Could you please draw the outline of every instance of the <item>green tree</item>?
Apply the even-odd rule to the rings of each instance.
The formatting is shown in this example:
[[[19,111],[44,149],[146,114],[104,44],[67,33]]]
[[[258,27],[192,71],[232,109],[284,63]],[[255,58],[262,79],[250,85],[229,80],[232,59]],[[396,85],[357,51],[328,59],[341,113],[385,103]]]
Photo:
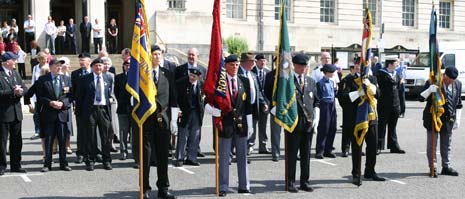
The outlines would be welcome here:
[[[240,56],[240,54],[248,51],[248,44],[246,38],[231,36],[227,38],[222,42],[227,45],[228,51],[228,52],[232,54],[237,54],[235,55]]]

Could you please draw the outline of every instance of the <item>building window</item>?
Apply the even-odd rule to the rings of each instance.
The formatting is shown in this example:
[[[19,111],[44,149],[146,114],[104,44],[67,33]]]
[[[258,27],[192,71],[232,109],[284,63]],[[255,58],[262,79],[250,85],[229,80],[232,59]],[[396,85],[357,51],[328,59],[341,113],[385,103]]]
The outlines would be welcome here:
[[[242,0],[227,0],[226,3],[226,12],[227,18],[242,19],[243,19],[244,7],[244,1]]]
[[[371,13],[372,20],[372,24],[375,25],[377,24],[377,11],[378,5],[377,0],[368,0],[368,7]],[[365,9],[367,6],[367,2],[365,1],[363,1],[363,8],[364,12],[363,16],[366,16]]]
[[[335,1],[337,0],[320,0],[320,22],[333,23],[335,22]]]
[[[185,4],[186,0],[168,0],[169,8],[169,9],[174,10],[184,10],[186,9]]]
[[[286,18],[289,22],[290,18],[291,12],[291,0],[284,0],[285,4],[284,5],[286,13]],[[280,10],[280,1],[282,0],[275,0],[275,8],[274,12],[275,16],[275,20],[279,20]]]
[[[415,25],[416,6],[416,1],[414,0],[403,0],[402,3],[402,24],[403,26],[407,26],[414,27]]]
[[[449,29],[451,28],[452,10],[452,2],[448,1],[441,1],[439,4],[439,27],[442,28]]]

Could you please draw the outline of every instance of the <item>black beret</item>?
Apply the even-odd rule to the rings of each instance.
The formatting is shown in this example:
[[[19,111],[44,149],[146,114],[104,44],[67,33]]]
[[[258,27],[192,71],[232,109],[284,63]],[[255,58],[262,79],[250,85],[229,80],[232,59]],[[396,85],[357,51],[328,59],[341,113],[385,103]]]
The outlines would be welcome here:
[[[458,75],[458,71],[456,67],[447,67],[445,71],[445,74],[449,77],[455,80],[456,79]]]
[[[104,64],[104,60],[100,58],[96,58],[98,59],[94,59],[91,64],[92,67],[94,64],[98,64],[99,63]]]
[[[227,57],[226,58],[224,61],[226,63],[233,62],[237,62],[238,60],[238,59],[237,55],[233,54],[232,54]]]
[[[91,55],[88,53],[84,52],[80,54],[79,54],[78,58],[91,58]]]
[[[264,54],[257,54],[255,57],[256,60],[265,59],[265,58]]]
[[[323,66],[321,70],[324,72],[328,72],[331,73],[335,71],[336,71],[336,66],[332,64],[327,64],[323,65]]]
[[[151,45],[151,52],[158,51],[156,50],[161,51],[162,51],[160,47],[159,46],[155,44],[156,45]]]
[[[190,68],[189,71],[189,73],[194,74],[199,76],[203,73],[197,68]]]
[[[297,54],[292,58],[292,62],[295,64],[303,65],[307,65],[308,61],[308,57],[304,54],[301,53]]]
[[[11,59],[18,59],[19,56],[18,55],[13,53],[14,52],[9,51],[5,52],[2,56],[2,61],[5,62]]]
[[[52,59],[49,63],[49,65],[52,65],[58,63],[63,64],[66,62],[64,60]]]

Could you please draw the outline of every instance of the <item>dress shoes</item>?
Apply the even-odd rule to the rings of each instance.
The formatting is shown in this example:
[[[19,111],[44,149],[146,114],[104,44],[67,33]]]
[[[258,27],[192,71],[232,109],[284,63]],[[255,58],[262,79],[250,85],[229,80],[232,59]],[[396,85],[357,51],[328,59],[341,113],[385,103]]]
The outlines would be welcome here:
[[[198,152],[197,155],[197,157],[205,157],[205,154],[201,152]]]
[[[43,167],[41,170],[41,172],[45,173],[46,172],[50,171],[51,169],[51,167]]]
[[[139,169],[140,167],[139,163],[134,163],[133,168],[135,169]]]
[[[120,160],[126,160],[128,155],[127,153],[121,153],[121,157]]]
[[[247,164],[251,164],[251,161],[248,157],[247,160]]]
[[[251,191],[246,189],[244,190],[240,189],[239,188],[238,193],[247,194],[251,194]]]
[[[347,151],[343,151],[341,155],[341,157],[348,157],[348,152]]]
[[[67,171],[72,171],[72,169],[68,166],[60,166],[60,170]]]
[[[103,162],[102,157],[101,155],[97,155],[95,158],[95,161],[101,163]]]
[[[118,150],[116,148],[112,147],[111,146],[110,152],[118,152]]]
[[[26,173],[28,172],[24,169],[20,167],[16,168],[12,168],[11,167],[10,172],[21,173]]]
[[[289,183],[288,186],[288,192],[295,193],[299,192],[298,191],[298,190],[295,185],[294,183]]]
[[[362,181],[360,177],[361,176],[353,176],[352,183],[353,184],[357,186],[361,186],[362,185]]]
[[[145,191],[143,195],[143,199],[150,199],[151,197],[150,191],[151,192],[150,190],[146,191]]]
[[[438,173],[436,168],[435,167],[433,173],[431,173],[431,168],[428,173],[428,174],[430,177],[437,178],[438,177]]]
[[[324,153],[323,156],[325,157],[332,158],[336,158],[336,155],[334,153],[330,152],[328,153]]]
[[[259,151],[259,154],[271,154],[273,153],[269,150],[267,149],[263,151]]]
[[[300,189],[307,192],[313,192],[314,189],[307,183],[303,184],[301,184]]]
[[[151,161],[150,166],[156,167],[157,166],[157,162],[155,161]]]
[[[103,168],[106,170],[112,170],[112,168],[111,163],[107,162],[103,163]]]
[[[5,170],[4,169],[0,169],[0,176],[3,176],[5,172]]]
[[[460,174],[457,171],[450,167],[443,167],[442,172],[441,170],[441,175],[457,176]]]
[[[400,149],[391,149],[390,152],[391,153],[403,154],[407,153],[403,150],[399,148]]]
[[[317,153],[315,156],[316,159],[323,159],[323,154],[321,153]]]
[[[75,163],[77,164],[81,164],[83,161],[83,156],[79,155],[78,156],[77,154]]]
[[[372,179],[374,181],[385,181],[386,179],[377,175],[376,173],[372,174],[366,174],[365,173],[364,178],[368,179]]]
[[[158,194],[158,199],[175,199],[176,197],[169,192],[167,191],[160,191],[159,189]]]
[[[274,162],[278,162],[279,160],[279,158],[277,157],[273,157],[272,160]]]
[[[224,191],[220,191],[219,193],[219,197],[226,197],[227,195],[228,194]]]
[[[200,166],[200,163],[192,161],[193,160],[186,159],[184,162],[185,165],[198,166]]]
[[[120,141],[115,133],[113,140],[113,143],[120,143]]]
[[[94,171],[94,164],[90,163],[86,163],[86,170],[89,171]]]

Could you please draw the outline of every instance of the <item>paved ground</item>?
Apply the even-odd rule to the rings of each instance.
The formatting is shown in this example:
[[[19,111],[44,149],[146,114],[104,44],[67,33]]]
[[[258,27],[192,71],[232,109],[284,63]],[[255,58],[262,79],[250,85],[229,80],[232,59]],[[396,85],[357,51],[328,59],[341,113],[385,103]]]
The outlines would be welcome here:
[[[428,168],[425,153],[425,144],[426,136],[422,123],[421,116],[424,104],[412,101],[407,103],[408,108],[405,118],[399,119],[398,134],[400,144],[408,153],[403,155],[393,154],[385,152],[378,156],[377,172],[382,176],[387,177],[390,181],[382,182],[364,181],[360,188],[350,184],[351,159],[339,157],[335,159],[311,160],[311,182],[316,191],[312,193],[300,192],[296,194],[284,192],[284,161],[272,162],[270,155],[260,155],[254,152],[251,158],[252,162],[249,166],[252,195],[243,195],[237,194],[237,177],[235,164],[231,165],[230,179],[231,191],[226,198],[366,198],[465,198],[465,138],[463,126],[454,132],[453,139],[453,165],[460,172],[460,177],[440,176],[436,179],[427,177]],[[33,127],[31,114],[26,114],[23,124],[23,165],[29,172],[25,175],[20,175],[8,172],[0,178],[0,197],[5,199],[14,198],[138,198],[138,170],[131,168],[133,160],[120,161],[118,154],[113,154],[114,160],[112,171],[103,170],[101,165],[97,164],[95,172],[85,171],[84,166],[74,164],[75,154],[70,156],[72,172],[57,171],[58,163],[54,164],[54,170],[45,174],[39,173],[42,166],[40,143],[38,140],[29,140]],[[201,166],[176,168],[170,167],[169,172],[172,192],[180,198],[210,198],[215,197],[214,157],[211,145],[212,136],[211,131],[211,120],[205,117],[201,146],[208,155],[200,160]],[[341,135],[339,130],[334,144],[339,156]],[[151,181],[154,188],[156,180],[156,172],[152,172]],[[72,137],[74,147],[74,142],[76,137]]]

